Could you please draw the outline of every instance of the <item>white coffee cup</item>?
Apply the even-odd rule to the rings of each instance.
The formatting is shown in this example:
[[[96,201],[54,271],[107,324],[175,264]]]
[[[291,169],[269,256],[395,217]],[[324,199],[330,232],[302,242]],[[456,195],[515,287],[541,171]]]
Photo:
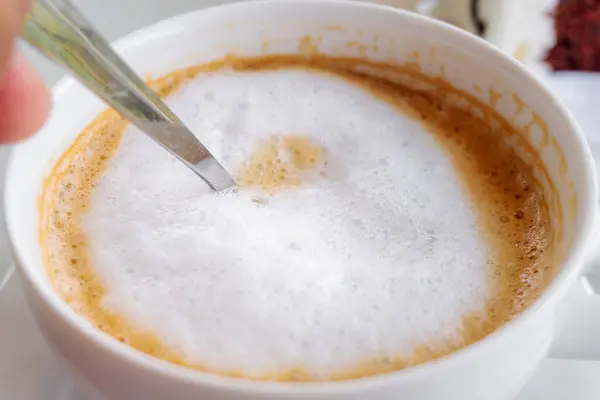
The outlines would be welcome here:
[[[145,355],[100,332],[66,305],[53,289],[45,273],[38,237],[38,197],[43,180],[58,157],[71,144],[78,132],[105,106],[73,79],[66,78],[54,88],[54,108],[50,120],[38,135],[15,150],[9,163],[6,185],[6,216],[11,243],[25,295],[45,338],[81,387],[112,399],[179,400],[311,399],[315,400],[354,399],[412,399],[505,399],[513,397],[549,351],[557,335],[557,315],[561,302],[580,276],[590,255],[595,224],[597,189],[593,158],[577,125],[565,108],[524,68],[486,42],[452,26],[417,15],[384,6],[357,2],[294,0],[269,0],[228,5],[190,13],[146,28],[120,41],[116,47],[141,74],[159,75],[177,68],[218,58],[229,52],[251,55],[265,53],[296,53],[309,47],[325,54],[354,55],[365,54],[371,58],[409,62],[427,74],[442,75],[458,87],[496,105],[496,109],[511,121],[515,116],[514,96],[518,96],[526,105],[547,123],[551,141],[557,144],[542,151],[541,155],[563,202],[565,238],[571,238],[557,276],[536,302],[514,320],[479,342],[444,358],[402,371],[358,380],[326,383],[300,384],[244,381],[188,370]],[[559,165],[562,156],[567,170]],[[358,41],[364,46],[347,45]]]

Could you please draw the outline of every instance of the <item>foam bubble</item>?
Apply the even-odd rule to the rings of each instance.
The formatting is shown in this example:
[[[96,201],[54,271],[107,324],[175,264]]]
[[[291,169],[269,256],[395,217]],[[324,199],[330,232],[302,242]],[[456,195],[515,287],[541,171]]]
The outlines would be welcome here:
[[[281,70],[264,72],[223,72],[198,76],[167,102],[228,170],[237,171],[251,156],[257,144],[278,135],[303,135],[326,149],[331,173],[311,176],[298,186],[267,195],[256,188],[245,188],[214,195],[198,178],[134,128],[128,130],[108,168],[97,183],[85,222],[93,263],[107,287],[106,304],[152,332],[193,361],[222,370],[238,370],[256,376],[283,369],[300,367],[318,374],[346,370],[370,358],[410,355],[420,343],[447,339],[455,335],[463,315],[483,308],[487,282],[486,251],[473,213],[466,200],[450,161],[421,124],[357,87],[333,76],[298,70]]]

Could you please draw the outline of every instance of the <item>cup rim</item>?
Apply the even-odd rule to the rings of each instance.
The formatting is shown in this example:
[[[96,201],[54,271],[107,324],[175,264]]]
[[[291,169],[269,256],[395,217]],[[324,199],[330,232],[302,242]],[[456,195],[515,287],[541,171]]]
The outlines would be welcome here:
[[[365,8],[398,15],[402,19],[408,19],[425,29],[434,29],[459,39],[464,46],[475,49],[484,56],[496,58],[503,67],[511,70],[533,85],[554,107],[560,111],[568,124],[578,150],[584,157],[585,179],[589,188],[582,212],[585,217],[581,229],[574,234],[572,246],[559,271],[548,286],[534,302],[510,321],[482,339],[464,348],[443,357],[408,368],[383,374],[342,381],[295,383],[289,382],[257,381],[223,376],[182,367],[146,354],[118,341],[97,329],[68,306],[51,287],[47,280],[36,271],[35,262],[29,258],[25,248],[14,236],[11,227],[18,223],[9,211],[15,207],[19,197],[14,194],[19,172],[15,165],[21,154],[22,146],[18,146],[11,154],[7,164],[5,190],[5,213],[9,240],[21,276],[27,279],[44,303],[69,327],[124,363],[128,363],[148,372],[161,375],[172,380],[208,386],[218,389],[235,390],[246,393],[271,395],[298,394],[339,394],[362,391],[400,381],[407,381],[420,379],[427,375],[455,368],[460,364],[466,364],[482,349],[489,346],[507,331],[515,329],[549,306],[551,299],[560,297],[581,272],[595,226],[596,200],[598,193],[595,165],[584,135],[576,121],[567,108],[546,89],[528,69],[484,40],[449,24],[387,5],[341,0],[254,0],[245,2],[219,5],[189,12],[151,24],[122,37],[113,43],[122,52],[144,45],[149,39],[183,29],[200,14],[216,10],[223,11],[234,8],[279,7],[292,4],[309,6],[313,3],[352,8],[359,12]],[[58,103],[76,83],[75,79],[67,76],[61,79],[52,89],[54,99]]]

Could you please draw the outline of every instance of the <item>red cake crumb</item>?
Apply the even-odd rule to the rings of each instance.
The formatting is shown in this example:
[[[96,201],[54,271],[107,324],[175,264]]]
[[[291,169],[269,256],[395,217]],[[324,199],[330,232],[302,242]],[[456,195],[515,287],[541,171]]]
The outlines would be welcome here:
[[[556,45],[547,53],[546,60],[554,70],[571,70],[600,71],[600,0],[561,0],[553,13],[555,25]]]

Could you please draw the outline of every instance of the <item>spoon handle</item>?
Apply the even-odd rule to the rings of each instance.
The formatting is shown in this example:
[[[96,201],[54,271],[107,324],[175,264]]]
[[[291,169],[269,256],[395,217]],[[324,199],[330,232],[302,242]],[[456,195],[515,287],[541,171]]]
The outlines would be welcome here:
[[[113,50],[81,13],[67,0],[36,0],[26,20],[23,35],[24,39],[55,62],[68,70],[93,92],[100,97],[110,106],[192,169],[197,174],[214,190],[221,190],[231,186],[235,183],[227,172],[193,134],[162,101]]]

